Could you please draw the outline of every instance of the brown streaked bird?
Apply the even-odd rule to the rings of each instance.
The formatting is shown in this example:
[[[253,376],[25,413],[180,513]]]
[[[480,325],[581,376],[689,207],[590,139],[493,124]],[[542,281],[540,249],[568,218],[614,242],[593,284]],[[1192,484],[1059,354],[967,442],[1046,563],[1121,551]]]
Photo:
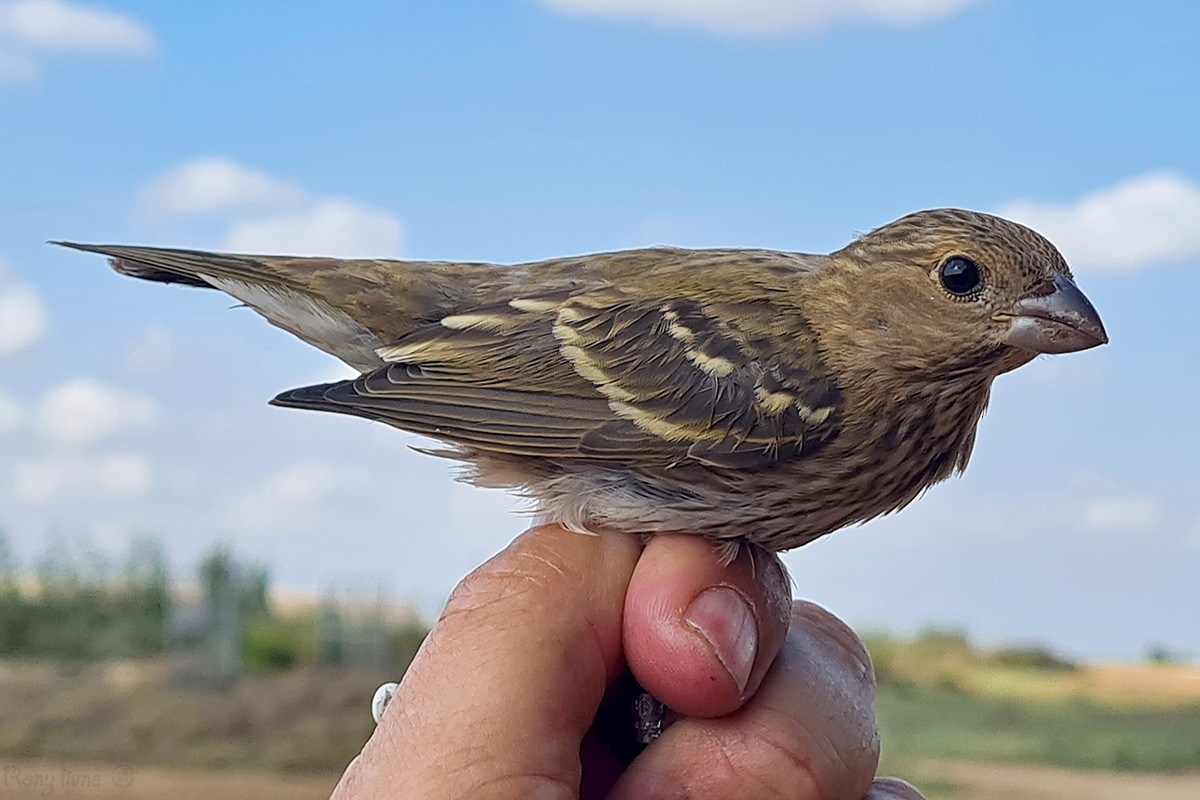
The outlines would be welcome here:
[[[1102,323],[1055,247],[1034,231],[1000,217],[942,208],[905,216],[828,255],[752,250],[642,249],[514,265],[236,255],[184,250],[58,243],[108,256],[118,272],[143,279],[221,289],[280,327],[360,370],[359,378],[288,391],[273,400],[276,405],[357,415],[440,440],[447,446],[434,452],[469,462],[468,481],[513,489],[534,499],[543,517],[575,529],[702,534],[734,551],[745,540],[774,551],[796,547],[846,525],[900,509],[931,485],[966,467],[994,378],[1043,354],[1083,350],[1108,341]]]

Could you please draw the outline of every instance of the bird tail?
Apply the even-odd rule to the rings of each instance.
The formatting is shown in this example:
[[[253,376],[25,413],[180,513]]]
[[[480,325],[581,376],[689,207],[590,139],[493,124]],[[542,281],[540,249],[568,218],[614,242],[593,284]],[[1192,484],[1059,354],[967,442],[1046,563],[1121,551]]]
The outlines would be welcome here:
[[[145,280],[219,289],[265,317],[269,321],[362,371],[383,365],[375,349],[398,340],[421,325],[443,317],[473,303],[474,288],[491,274],[491,265],[363,259],[235,254],[182,249],[116,245],[103,245],[58,241],[51,244],[106,256],[116,272]]]
[[[106,255],[113,269],[119,273],[148,281],[214,288],[215,284],[205,277],[226,278],[261,284],[272,273],[265,259],[253,256],[209,252],[183,249],[91,244],[52,240],[51,244],[81,251]]]

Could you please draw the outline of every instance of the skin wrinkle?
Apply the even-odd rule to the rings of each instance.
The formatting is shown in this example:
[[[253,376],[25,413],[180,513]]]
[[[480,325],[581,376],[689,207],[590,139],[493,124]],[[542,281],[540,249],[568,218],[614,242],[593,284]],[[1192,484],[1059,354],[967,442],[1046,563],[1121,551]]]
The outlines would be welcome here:
[[[815,786],[820,785],[813,767],[812,759],[803,757],[791,747],[787,746],[780,738],[769,734],[776,733],[764,725],[760,729],[754,743],[754,751],[753,767],[742,772],[755,779],[758,785],[768,788],[783,800],[792,800],[795,796],[796,782],[793,777],[798,773]],[[786,766],[782,769],[776,769],[771,766],[772,759],[779,759]],[[777,781],[769,781],[767,776],[774,776]],[[784,775],[789,776],[785,781]]]
[[[382,735],[387,741],[379,741],[379,730],[368,744],[369,748],[381,749],[386,752],[404,752],[408,749],[405,742],[422,742],[426,726],[419,720],[415,720],[407,707],[401,707],[399,717],[391,719],[388,726],[384,726]],[[473,771],[490,768],[492,764],[482,745],[475,741],[471,728],[468,724],[447,752],[445,746],[437,755],[440,762],[455,762],[462,766],[457,771],[457,776],[469,776]],[[360,770],[347,772],[350,781],[334,795],[340,798],[352,798],[358,796],[356,784],[360,782],[371,784],[373,776]],[[387,770],[387,762],[368,758],[366,762],[374,773]],[[423,764],[430,763],[411,753]],[[369,752],[364,748],[364,756]]]
[[[752,774],[794,775],[796,771],[802,773],[818,791],[815,796],[823,798],[859,797],[874,776],[878,760],[878,752],[868,753],[865,759],[846,759],[835,741],[830,736],[817,736],[798,721],[795,712],[770,705],[764,705],[755,709],[752,733],[743,726],[736,729],[744,741],[746,753],[753,754],[753,763],[744,765],[742,771]],[[765,745],[768,758],[772,754],[794,769],[774,769],[763,758]]]
[[[523,570],[519,564],[511,567],[496,567],[491,561],[482,567],[473,571],[456,586],[446,604],[440,619],[498,603],[509,602],[515,597],[536,593],[534,588],[546,588],[554,585],[554,578],[541,576],[538,570],[531,571]],[[524,549],[516,549],[506,557],[527,560],[552,570],[561,578],[568,577],[566,572],[553,557]]]
[[[461,615],[477,614],[493,606],[513,602],[514,598],[531,594],[535,588],[544,588],[544,583],[534,576],[522,573],[514,569],[506,572],[488,571],[484,573],[474,572],[468,575],[452,592],[440,617],[439,622],[448,620]]]
[[[869,771],[852,771],[848,769],[849,763],[837,743],[827,736],[813,736],[810,741],[816,752],[820,752],[826,767],[823,773],[823,792],[820,796],[834,798],[838,797],[855,798],[861,797],[873,779],[877,763]]]
[[[840,782],[852,787],[846,792],[846,796],[855,800],[863,795],[869,788],[878,769],[879,751],[874,752],[872,757],[866,759],[858,758],[859,753],[852,753],[847,750],[834,750],[830,757],[831,769],[832,774],[841,778]]]
[[[466,787],[460,796],[465,798],[511,797],[526,800],[578,800],[578,776],[574,781],[561,775],[530,773],[518,775],[508,775],[489,778]]]
[[[738,766],[739,759],[735,756],[734,749],[728,738],[716,730],[707,730],[701,729],[697,735],[704,741],[698,751],[709,756],[701,761],[708,766],[720,769],[733,780],[723,782],[726,784],[739,782],[749,774],[753,778],[753,773],[747,773]],[[720,779],[710,777],[707,782],[721,784]],[[706,776],[706,771],[700,769],[698,776]]]
[[[806,782],[814,787],[818,785],[807,760],[785,747],[776,747],[776,743],[750,733],[732,724],[688,729],[686,735],[694,741],[688,751],[697,754],[694,763],[676,763],[669,779],[678,782],[685,792],[700,785],[718,785],[726,789],[737,787],[738,793],[759,800],[760,794],[748,793],[747,781],[771,792],[764,800],[774,797],[790,800],[800,793],[796,788]],[[778,758],[785,766],[782,771],[770,764],[772,758]],[[774,776],[778,781],[767,780],[766,775]],[[708,797],[703,791],[699,796]]]
[[[530,559],[542,564],[548,568],[556,572],[562,577],[566,577],[566,573],[563,569],[548,558],[532,553],[521,552],[517,555],[522,558]]]
[[[742,762],[735,771],[737,775],[749,777],[759,785],[770,789],[774,795],[789,799],[795,796],[796,776],[801,775],[803,781],[819,786],[813,760],[801,754],[802,747],[789,746],[783,740],[789,740],[794,745],[802,743],[806,732],[799,728],[794,716],[783,713],[778,714],[778,723],[768,722],[773,710],[765,707],[753,712],[754,725],[750,730],[743,726],[725,725],[722,737],[734,763]],[[793,731],[793,736],[782,735],[785,730]],[[773,776],[777,781],[769,782],[765,776]]]

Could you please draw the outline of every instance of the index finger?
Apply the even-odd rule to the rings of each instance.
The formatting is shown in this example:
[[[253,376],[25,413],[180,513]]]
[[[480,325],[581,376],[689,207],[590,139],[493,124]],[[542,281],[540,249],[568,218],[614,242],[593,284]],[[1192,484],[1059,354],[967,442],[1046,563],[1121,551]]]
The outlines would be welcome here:
[[[372,738],[337,787],[334,798],[411,797],[486,797],[501,800],[577,797],[580,777],[580,744],[595,715],[607,684],[623,669],[621,616],[626,590],[641,548],[633,537],[620,535],[586,536],[550,524],[529,531],[461,583],[406,674]]]

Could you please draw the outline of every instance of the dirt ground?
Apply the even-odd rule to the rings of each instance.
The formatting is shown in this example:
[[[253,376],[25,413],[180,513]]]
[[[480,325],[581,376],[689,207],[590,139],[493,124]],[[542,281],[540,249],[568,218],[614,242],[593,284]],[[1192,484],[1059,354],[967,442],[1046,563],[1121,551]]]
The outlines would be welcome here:
[[[919,765],[919,776],[913,781],[920,787],[920,775],[958,786],[958,793],[951,795],[957,800],[1183,800],[1187,798],[1200,798],[1200,774],[1169,775],[1109,772],[1084,772],[1056,768],[958,762],[930,762]]]
[[[26,762],[0,764],[0,797],[4,800],[36,800],[42,798],[67,798],[71,800],[213,800],[324,800],[337,782],[337,775],[301,776],[251,772],[216,772],[156,769],[130,769],[110,766]],[[1169,800],[1200,797],[1200,775],[1153,775],[1130,773],[1094,773],[1048,768],[949,762],[926,762],[920,765],[920,774],[959,786],[954,800]]]
[[[41,800],[45,798],[79,800],[243,800],[326,800],[335,785],[339,775],[308,776],[253,772],[223,772],[145,768],[127,768],[110,765],[67,764],[44,762],[21,762],[17,763],[0,763],[0,800]]]

